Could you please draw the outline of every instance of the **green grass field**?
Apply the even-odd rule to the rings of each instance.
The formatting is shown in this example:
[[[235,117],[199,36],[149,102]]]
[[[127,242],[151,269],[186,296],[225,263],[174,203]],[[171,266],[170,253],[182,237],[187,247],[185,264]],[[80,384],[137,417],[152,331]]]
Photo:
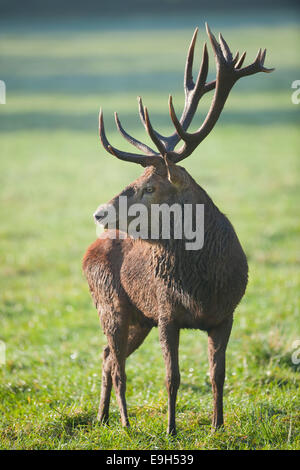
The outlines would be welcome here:
[[[300,339],[299,320],[300,259],[299,246],[299,107],[291,102],[291,83],[299,78],[299,25],[291,11],[279,13],[175,16],[170,18],[93,19],[29,22],[13,21],[0,23],[0,79],[7,83],[7,105],[0,105],[0,277],[0,339],[6,344],[6,363],[0,367],[0,449],[299,449],[300,398],[299,393],[299,366],[292,363],[293,343]],[[127,362],[127,397],[131,427],[129,431],[121,430],[117,405],[113,394],[110,427],[96,423],[101,375],[101,355],[105,340],[81,270],[81,260],[86,248],[96,237],[92,213],[99,204],[107,201],[141,173],[139,166],[121,162],[104,153],[97,135],[97,118],[100,105],[104,108],[107,134],[117,147],[130,148],[115,131],[112,113],[117,110],[128,132],[149,143],[138,117],[136,96],[141,95],[150,112],[154,126],[163,133],[171,130],[167,101],[171,92],[178,113],[183,102],[182,80],[186,51],[195,26],[200,25],[199,44],[205,39],[204,20],[217,33],[220,29],[234,52],[247,50],[248,63],[253,60],[259,47],[268,47],[266,66],[277,67],[273,75],[261,74],[244,79],[235,86],[219,122],[213,132],[184,165],[233,223],[249,259],[250,277],[246,295],[236,311],[234,326],[227,354],[227,377],[225,391],[225,429],[211,435],[212,398],[209,379],[205,332],[182,330],[180,348],[181,385],[177,405],[178,436],[174,439],[166,436],[167,395],[164,385],[164,366],[156,328]],[[212,95],[206,98],[193,128],[198,127]],[[197,50],[196,66],[200,63],[202,44]],[[210,47],[211,77],[214,73],[213,55]]]

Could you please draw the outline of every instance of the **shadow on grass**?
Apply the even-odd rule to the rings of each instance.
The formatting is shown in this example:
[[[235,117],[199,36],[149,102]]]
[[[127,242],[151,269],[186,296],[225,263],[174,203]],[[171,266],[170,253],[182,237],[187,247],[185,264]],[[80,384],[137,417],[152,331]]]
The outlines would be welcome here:
[[[80,113],[80,110],[77,114],[41,112],[13,113],[5,112],[0,117],[0,132],[16,132],[24,130],[73,130],[93,133],[93,136],[97,130],[98,120],[98,112],[95,104],[95,113]],[[299,114],[297,109],[292,108],[288,110],[277,109],[260,112],[255,110],[240,111],[226,111],[220,119],[223,125],[233,125],[256,126],[258,125],[271,126],[278,124],[287,126],[296,125],[299,120]],[[141,130],[141,123],[139,123],[137,114],[129,114],[127,113],[122,116],[122,121],[127,130],[130,134],[134,134],[135,129]],[[152,113],[151,117],[155,128],[165,127],[169,122],[169,118],[166,110],[165,114]],[[111,133],[110,126],[108,126],[107,135]]]
[[[62,434],[66,437],[71,437],[78,431],[82,431],[83,428],[89,430],[97,424],[96,418],[96,414],[93,409],[93,411],[82,411],[68,414],[63,411],[58,410],[53,408],[56,413],[56,417],[53,419],[48,421],[46,425],[42,428],[40,432],[55,437],[61,436]]]
[[[204,383],[201,385],[197,385],[185,382],[181,382],[180,387],[180,389],[187,390],[191,390],[194,392],[196,392],[202,394],[206,394],[211,392],[211,387],[210,383]]]
[[[177,92],[183,93],[181,86],[183,73],[184,59],[179,61],[175,68],[174,63],[170,63],[168,70],[150,70],[148,66],[144,72],[141,67],[138,57],[128,55],[127,60],[132,66],[122,67],[124,58],[115,57],[107,63],[99,57],[85,59],[86,65],[82,65],[82,58],[75,59],[68,57],[62,58],[62,66],[59,60],[48,61],[41,57],[26,58],[26,67],[23,71],[19,64],[25,58],[6,59],[2,61],[1,72],[1,79],[5,81],[7,89],[7,105],[10,93],[19,93],[32,95],[43,93],[49,94],[53,93],[57,99],[60,94],[66,96],[75,95],[73,96],[104,95],[119,93],[133,93],[137,95],[154,92],[161,92],[166,94],[166,105],[170,91],[175,97]],[[277,70],[267,77],[263,75],[258,75],[249,80],[239,81],[235,88],[244,93],[259,92],[287,92],[290,96],[291,84],[298,75],[299,67],[295,65]],[[208,76],[208,81],[215,79],[215,74],[212,70]],[[93,70],[101,61],[99,72],[89,72],[89,69]],[[111,70],[112,65],[116,66],[114,73],[103,72],[103,70]],[[37,74],[31,74],[30,70],[36,70]],[[44,74],[37,73],[44,69]],[[78,70],[86,70],[79,74]],[[75,71],[70,73],[70,69]],[[68,69],[68,73],[63,71]]]

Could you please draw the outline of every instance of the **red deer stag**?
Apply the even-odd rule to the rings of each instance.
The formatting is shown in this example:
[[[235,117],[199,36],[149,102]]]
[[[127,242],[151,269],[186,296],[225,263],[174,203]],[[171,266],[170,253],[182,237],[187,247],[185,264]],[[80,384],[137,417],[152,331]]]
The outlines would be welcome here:
[[[99,117],[100,140],[108,152],[121,160],[137,163],[145,167],[144,173],[109,202],[117,210],[117,230],[107,230],[88,248],[83,261],[83,269],[108,343],[104,350],[101,395],[98,416],[99,421],[108,422],[110,397],[113,384],[115,390],[123,426],[129,426],[125,395],[126,383],[125,364],[126,358],[141,345],[153,326],[158,326],[159,336],[166,368],[166,386],[168,394],[168,434],[176,434],[175,413],[175,403],[180,380],[178,360],[179,332],[181,328],[199,329],[208,332],[208,351],[213,397],[213,429],[223,425],[223,389],[225,374],[225,353],[231,331],[234,310],[244,294],[248,277],[247,260],[233,227],[224,214],[220,212],[208,195],[178,163],[190,155],[213,128],[219,117],[232,87],[238,79],[260,72],[272,72],[264,66],[266,51],[260,50],[252,64],[242,68],[246,53],[233,55],[221,34],[218,41],[206,25],[216,62],[216,81],[206,82],[208,70],[208,51],[205,43],[201,65],[195,84],[192,77],[193,60],[197,29],[194,33],[188,52],[184,77],[185,105],[180,119],[176,117],[171,95],[169,99],[169,112],[176,131],[170,136],[163,136],[153,129],[147,109],[139,97],[139,110],[141,121],[156,147],[157,151],[130,136],[123,128],[116,113],[116,125],[123,137],[143,153],[139,154],[122,151],[110,145],[105,134],[102,111]],[[149,208],[154,204],[203,204],[205,217],[203,247],[197,251],[185,249],[182,239],[133,239],[120,231],[117,207],[121,196],[126,197],[128,207],[138,202]],[[201,127],[194,133],[187,132],[202,95],[215,89],[211,106]],[[103,218],[103,205],[93,214],[98,224]],[[179,150],[174,149],[182,138],[183,143]]]

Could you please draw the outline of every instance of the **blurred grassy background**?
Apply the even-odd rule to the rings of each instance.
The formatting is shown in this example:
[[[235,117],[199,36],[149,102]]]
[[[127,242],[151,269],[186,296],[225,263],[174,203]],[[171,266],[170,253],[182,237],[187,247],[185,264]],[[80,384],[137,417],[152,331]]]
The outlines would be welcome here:
[[[7,83],[7,105],[0,105],[0,283],[0,339],[6,343],[6,366],[0,366],[0,448],[80,448],[122,449],[299,448],[299,374],[291,359],[293,341],[300,338],[299,323],[299,107],[291,102],[291,83],[299,78],[299,16],[293,8],[277,10],[215,11],[199,9],[192,12],[103,16],[23,18],[11,16],[0,20],[0,79]],[[200,27],[195,67],[199,66],[206,20],[215,32],[221,31],[234,52],[246,50],[249,64],[260,46],[268,49],[266,65],[277,69],[272,75],[262,74],[244,79],[234,87],[219,122],[213,132],[184,165],[232,221],[249,258],[250,278],[247,293],[237,310],[234,328],[228,350],[228,367],[225,394],[226,431],[211,435],[209,429],[212,408],[206,352],[206,334],[195,331],[182,331],[180,357],[182,380],[178,401],[178,438],[172,441],[165,436],[166,416],[166,394],[164,386],[164,366],[155,329],[143,345],[127,362],[128,402],[132,428],[129,432],[120,430],[117,406],[113,398],[111,427],[102,427],[95,422],[101,375],[101,351],[105,341],[81,271],[81,259],[86,248],[96,237],[92,214],[99,204],[107,201],[141,173],[137,166],[115,160],[102,149],[97,134],[97,116],[100,105],[104,108],[107,134],[116,147],[129,149],[114,128],[113,113],[117,109],[126,130],[137,138],[149,143],[138,117],[136,96],[141,95],[150,112],[154,126],[164,134],[172,130],[167,108],[168,95],[172,93],[178,113],[183,103],[182,79],[187,48],[195,26]],[[198,127],[211,100],[211,94],[201,104],[194,128]],[[214,75],[213,55],[210,48],[210,77]]]

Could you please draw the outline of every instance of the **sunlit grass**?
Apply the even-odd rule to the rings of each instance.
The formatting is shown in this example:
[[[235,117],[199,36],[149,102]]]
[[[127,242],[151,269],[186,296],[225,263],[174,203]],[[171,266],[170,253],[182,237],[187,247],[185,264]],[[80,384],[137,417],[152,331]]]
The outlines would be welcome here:
[[[0,107],[0,195],[1,199],[0,250],[1,289],[0,294],[0,339],[6,343],[6,366],[0,366],[0,448],[35,449],[281,449],[299,449],[299,374],[291,359],[293,341],[299,338],[299,189],[299,110],[291,101],[291,82],[298,78],[297,25],[289,15],[267,14],[257,19],[215,15],[195,21],[195,17],[173,18],[167,31],[163,30],[164,19],[144,19],[144,23],[115,19],[108,23],[84,20],[69,24],[9,25],[0,35],[1,78],[7,83],[7,104]],[[165,434],[167,409],[163,362],[157,332],[153,330],[141,348],[127,360],[127,392],[131,429],[127,432],[120,428],[117,404],[113,397],[110,427],[100,426],[96,421],[101,375],[101,349],[106,344],[81,269],[81,259],[86,248],[96,237],[92,214],[96,207],[109,199],[141,173],[140,168],[118,161],[103,152],[97,134],[97,116],[100,105],[104,108],[107,133],[117,147],[130,148],[115,131],[113,111],[118,110],[125,128],[139,139],[150,143],[138,118],[136,95],[142,95],[156,127],[164,134],[172,130],[167,109],[168,94],[172,92],[178,113],[183,102],[182,78],[186,49],[194,27],[200,25],[200,41],[204,38],[203,22],[206,18],[216,31],[220,26],[232,49],[249,50],[249,62],[260,46],[268,48],[267,64],[277,68],[275,73],[245,79],[233,90],[219,123],[199,149],[183,164],[233,222],[249,258],[250,278],[246,295],[238,309],[228,351],[227,379],[225,389],[225,431],[210,434],[212,404],[206,349],[206,334],[199,331],[181,332],[180,359],[182,382],[178,398],[178,437],[170,440]],[[200,115],[207,109],[211,97],[207,96]]]

